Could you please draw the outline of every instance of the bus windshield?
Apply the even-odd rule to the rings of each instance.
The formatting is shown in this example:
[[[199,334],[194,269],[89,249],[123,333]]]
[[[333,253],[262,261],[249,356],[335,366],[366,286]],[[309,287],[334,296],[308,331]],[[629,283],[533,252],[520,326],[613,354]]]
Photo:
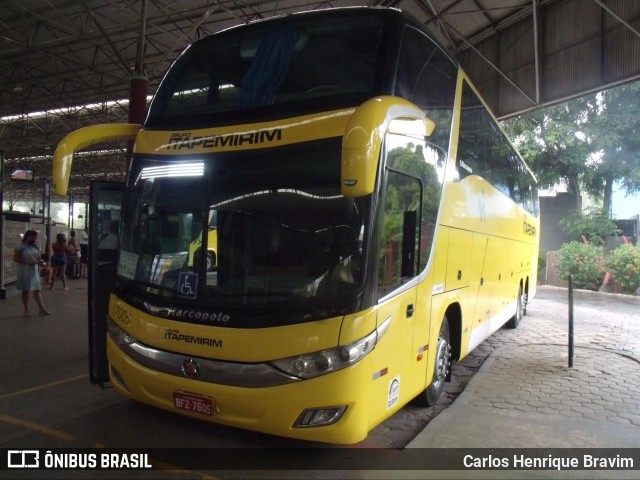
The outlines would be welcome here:
[[[326,140],[310,146],[248,151],[206,158],[176,161],[140,156],[135,160],[122,227],[121,250],[118,272],[120,282],[134,289],[146,298],[196,300],[200,304],[219,307],[256,308],[288,304],[288,309],[299,308],[308,313],[318,306],[327,311],[327,305],[352,303],[363,284],[363,251],[370,206],[369,197],[353,200],[340,195],[340,141]],[[216,267],[205,261],[204,252],[214,252]],[[212,217],[216,218],[216,235],[210,235],[210,222]],[[193,244],[200,246],[194,253]]]
[[[286,116],[292,112],[282,109],[287,105],[303,105],[306,112],[312,111],[314,103],[321,109],[326,109],[328,98],[332,108],[356,105],[380,92],[376,84],[381,75],[380,62],[381,44],[385,18],[376,10],[364,13],[360,10],[336,16],[328,15],[292,16],[289,21],[272,24],[259,22],[246,28],[234,29],[206,38],[190,46],[179,58],[163,80],[151,104],[146,126],[180,125],[185,128],[233,121],[235,115],[246,120],[246,109],[277,107],[278,114]],[[268,110],[271,117],[274,111]]]

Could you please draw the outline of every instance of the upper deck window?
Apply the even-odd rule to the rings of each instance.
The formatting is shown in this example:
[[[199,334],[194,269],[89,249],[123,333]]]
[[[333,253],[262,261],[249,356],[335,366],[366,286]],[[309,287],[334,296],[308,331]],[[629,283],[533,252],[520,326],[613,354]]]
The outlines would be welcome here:
[[[398,62],[395,86],[395,95],[407,99],[423,109],[428,117],[435,122],[436,127],[429,141],[444,151],[448,150],[456,88],[458,68],[437,44],[423,33],[408,25],[404,30]]]
[[[210,125],[233,119],[233,113],[237,112],[246,121],[247,110],[304,102],[305,108],[310,110],[315,100],[326,109],[326,98],[342,98],[343,105],[356,105],[365,99],[380,93],[376,88],[380,74],[380,56],[386,18],[376,10],[369,12],[347,12],[340,15],[306,16],[293,16],[277,21],[267,21],[226,31],[195,43],[187,49],[167,73],[151,105],[147,126],[191,126]]]

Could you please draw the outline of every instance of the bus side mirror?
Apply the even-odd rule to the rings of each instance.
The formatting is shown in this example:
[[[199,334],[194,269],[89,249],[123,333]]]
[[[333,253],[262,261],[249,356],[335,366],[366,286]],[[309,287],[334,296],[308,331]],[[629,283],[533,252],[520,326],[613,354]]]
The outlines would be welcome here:
[[[435,123],[426,117],[424,112],[414,104],[400,98],[391,96],[385,96],[372,99],[364,103],[354,111],[348,123],[343,140],[341,166],[341,191],[344,196],[350,198],[360,197],[373,193],[378,170],[381,148],[384,136],[388,132],[406,135],[430,136],[435,127]]]
[[[114,140],[134,140],[140,128],[140,124],[99,124],[82,128],[72,132],[63,138],[59,143],[55,151],[53,159],[53,184],[56,194],[63,196],[67,193],[68,185],[74,152],[77,150],[88,147],[96,143]]]

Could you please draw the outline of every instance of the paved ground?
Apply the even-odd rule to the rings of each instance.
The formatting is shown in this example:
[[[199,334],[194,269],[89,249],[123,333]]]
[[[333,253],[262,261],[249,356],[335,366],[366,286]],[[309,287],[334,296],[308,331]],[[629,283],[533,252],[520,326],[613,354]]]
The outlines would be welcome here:
[[[455,402],[432,421],[408,444],[409,448],[503,449],[558,448],[561,454],[581,456],[585,448],[616,458],[632,454],[635,461],[633,470],[586,469],[566,471],[543,470],[529,471],[483,470],[418,472],[412,477],[406,471],[389,474],[386,478],[640,478],[640,298],[576,290],[574,297],[574,355],[572,368],[568,364],[568,305],[566,288],[542,287],[529,308],[529,314],[517,330],[500,330],[478,348],[490,354]],[[380,478],[377,473],[367,478]]]
[[[447,385],[443,396],[435,407],[427,409],[409,405],[401,412],[372,431],[363,444],[367,446],[401,448],[405,446],[431,421],[454,402],[486,360],[491,357],[492,383],[483,385],[474,395],[472,405],[529,412],[559,414],[568,417],[581,417],[594,420],[606,419],[619,424],[640,426],[639,415],[633,412],[633,398],[640,398],[640,370],[637,363],[640,358],[640,298],[621,295],[604,294],[580,290],[574,291],[574,368],[568,369],[568,289],[542,286],[529,306],[528,315],[516,330],[500,329],[453,368],[453,381]],[[504,386],[514,386],[507,391]]]
[[[496,352],[483,370],[492,376],[492,383],[484,383],[475,390],[470,405],[540,413],[609,422],[630,427],[640,427],[640,298],[582,291],[574,292],[574,331],[575,353],[572,369],[568,367],[568,313],[559,308],[567,294],[565,289],[542,287],[539,296],[530,304],[529,314],[517,332],[502,330],[484,343]]]
[[[432,409],[408,406],[372,431],[361,447],[407,447],[400,454],[417,451],[428,456],[444,447],[463,453],[476,448],[611,448],[624,454],[629,447],[638,457],[640,449],[640,298],[581,291],[575,291],[575,355],[573,368],[568,368],[567,329],[567,289],[542,286],[529,307],[529,314],[516,330],[501,329],[454,368],[454,381],[447,386],[441,402]],[[25,319],[20,315],[19,299],[15,297],[0,302],[0,318],[3,324],[0,357],[3,366],[0,381],[0,430],[5,446],[20,444],[67,446],[61,434],[77,438],[90,438],[91,431],[102,445],[111,445],[128,432],[129,422],[136,422],[136,445],[155,445],[151,438],[144,439],[145,433],[183,439],[180,444],[196,446],[211,445],[212,432],[218,431],[233,440],[253,438],[258,446],[264,443],[262,437],[188,422],[127,402],[86,383],[86,330],[79,321],[85,317],[86,305],[81,300],[86,293],[85,281],[72,281],[70,291],[44,292],[45,302],[55,313],[54,317]],[[413,470],[305,471],[262,471],[259,476],[233,472],[220,478],[635,478],[640,478],[640,457],[633,470],[548,471],[444,470]],[[111,413],[128,421],[109,420],[109,429],[95,428],[92,417]],[[55,403],[44,403],[59,386],[66,393]],[[8,421],[16,417],[18,424]]]

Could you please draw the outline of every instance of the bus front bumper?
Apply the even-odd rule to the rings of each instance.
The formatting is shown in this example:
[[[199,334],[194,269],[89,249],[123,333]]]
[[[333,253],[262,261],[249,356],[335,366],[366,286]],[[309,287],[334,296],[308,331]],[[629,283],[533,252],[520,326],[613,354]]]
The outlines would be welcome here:
[[[370,371],[369,356],[347,368],[308,380],[299,380],[284,384],[267,386],[243,386],[219,384],[187,377],[190,371],[193,376],[195,368],[192,357],[182,356],[181,375],[159,371],[152,366],[142,365],[126,353],[107,336],[107,349],[110,366],[110,377],[115,390],[121,395],[153,406],[210,422],[286,437],[339,444],[352,444],[364,439],[368,432],[368,397],[370,376],[364,371]]]

